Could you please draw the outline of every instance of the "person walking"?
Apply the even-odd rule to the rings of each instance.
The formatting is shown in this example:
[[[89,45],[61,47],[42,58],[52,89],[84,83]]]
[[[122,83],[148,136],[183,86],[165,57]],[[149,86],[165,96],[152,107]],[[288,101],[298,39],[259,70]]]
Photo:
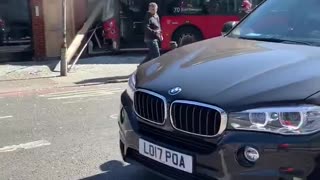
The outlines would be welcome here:
[[[160,19],[157,12],[158,12],[158,6],[156,3],[152,2],[149,5],[149,9],[146,15],[144,24],[145,28],[144,35],[144,41],[146,44],[148,49],[148,53],[144,60],[141,64],[145,63],[160,56],[160,51],[159,44],[163,39],[162,33],[161,30]]]

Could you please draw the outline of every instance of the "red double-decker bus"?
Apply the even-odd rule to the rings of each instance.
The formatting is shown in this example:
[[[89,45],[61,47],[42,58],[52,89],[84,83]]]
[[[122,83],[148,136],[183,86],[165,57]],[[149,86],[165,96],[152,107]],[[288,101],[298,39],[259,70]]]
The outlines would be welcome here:
[[[161,48],[164,50],[170,50],[170,41],[175,41],[180,46],[184,45],[184,44],[214,37],[221,35],[221,30],[224,24],[229,21],[237,21],[240,19],[243,0],[109,0],[105,9],[103,22],[103,35],[105,42],[111,49],[116,50],[127,48],[143,48],[144,46],[143,40],[144,26],[143,21],[150,2],[156,2],[159,6],[159,12],[164,39],[161,43]],[[264,0],[249,0],[254,7]]]

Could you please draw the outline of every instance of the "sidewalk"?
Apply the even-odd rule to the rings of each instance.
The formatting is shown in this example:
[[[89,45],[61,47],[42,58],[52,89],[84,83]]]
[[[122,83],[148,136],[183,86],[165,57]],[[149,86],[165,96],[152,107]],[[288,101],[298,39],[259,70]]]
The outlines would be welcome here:
[[[135,54],[125,54],[123,55],[94,57],[82,59],[76,64],[67,77],[60,77],[59,66],[58,61],[34,62],[8,63],[4,64],[0,64],[0,94],[14,92],[43,89],[63,87],[82,86],[94,85],[126,81],[128,77],[136,68],[138,63],[143,60],[143,55]]]

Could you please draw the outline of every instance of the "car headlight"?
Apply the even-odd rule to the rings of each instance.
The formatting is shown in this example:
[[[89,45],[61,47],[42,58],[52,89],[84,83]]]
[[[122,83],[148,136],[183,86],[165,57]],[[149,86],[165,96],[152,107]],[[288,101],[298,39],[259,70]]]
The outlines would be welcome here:
[[[279,107],[261,108],[248,110],[240,112],[229,113],[228,118],[228,128],[231,129],[268,132],[286,135],[304,135],[314,133],[320,131],[320,106],[304,105],[299,106]]]
[[[136,72],[134,72],[130,77],[128,82],[128,86],[126,90],[128,95],[131,99],[132,101],[134,98],[134,94],[136,90],[135,85],[136,87]]]

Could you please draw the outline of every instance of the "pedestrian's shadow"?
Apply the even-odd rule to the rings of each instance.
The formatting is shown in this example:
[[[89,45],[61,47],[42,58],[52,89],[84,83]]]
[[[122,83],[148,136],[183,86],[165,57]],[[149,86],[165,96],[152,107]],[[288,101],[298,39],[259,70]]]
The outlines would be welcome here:
[[[148,179],[157,180],[164,180],[164,179],[142,168],[137,166],[124,164],[124,163],[120,161],[113,160],[101,165],[100,168],[103,173],[89,177],[82,179],[83,180],[150,180]]]

